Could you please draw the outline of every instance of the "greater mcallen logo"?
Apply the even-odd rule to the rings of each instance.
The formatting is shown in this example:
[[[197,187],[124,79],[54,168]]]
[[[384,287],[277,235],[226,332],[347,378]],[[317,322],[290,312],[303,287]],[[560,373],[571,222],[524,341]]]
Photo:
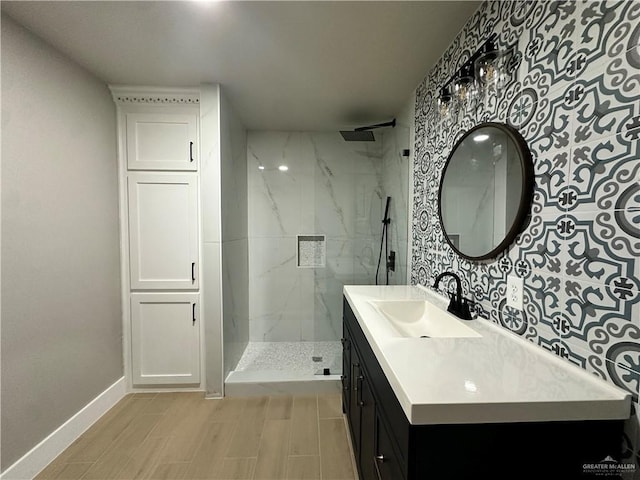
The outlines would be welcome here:
[[[587,463],[583,464],[583,473],[598,474],[604,475],[617,474],[628,472],[635,472],[635,463],[620,463],[610,456],[604,457],[604,459],[597,463]]]

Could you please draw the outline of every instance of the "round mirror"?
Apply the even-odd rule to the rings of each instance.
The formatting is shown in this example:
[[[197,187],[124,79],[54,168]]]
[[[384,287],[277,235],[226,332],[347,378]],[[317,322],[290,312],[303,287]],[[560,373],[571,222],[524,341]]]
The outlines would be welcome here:
[[[481,260],[493,258],[506,249],[520,231],[529,211],[533,190],[534,178],[531,154],[522,136],[510,126],[498,123],[484,123],[468,131],[455,145],[445,166],[440,185],[438,204],[440,220],[445,238],[454,250],[463,257],[472,260]]]

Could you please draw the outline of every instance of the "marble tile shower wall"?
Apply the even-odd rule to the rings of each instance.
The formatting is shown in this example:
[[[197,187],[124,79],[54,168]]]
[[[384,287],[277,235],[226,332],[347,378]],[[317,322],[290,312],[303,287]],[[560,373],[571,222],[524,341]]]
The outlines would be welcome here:
[[[417,89],[411,272],[412,284],[432,285],[435,275],[447,269],[461,273],[466,293],[478,299],[482,316],[629,391],[637,405],[640,379],[640,3],[631,1],[613,2],[496,2],[484,2]],[[437,193],[441,173],[452,147],[467,129],[482,121],[506,122],[519,130],[531,149],[535,167],[535,191],[529,224],[506,253],[492,261],[475,263],[457,257],[444,241],[437,215]],[[513,79],[498,99],[481,102],[475,108],[441,122],[435,107],[435,98],[440,87],[492,32],[498,35],[501,48],[515,47]],[[506,278],[511,273],[525,278],[524,312],[513,310],[505,305]],[[628,454],[637,456],[638,426],[632,420],[625,439],[637,447]]]
[[[382,187],[381,142],[367,143],[346,143],[338,133],[272,132],[249,132],[247,157],[249,200],[249,241],[250,341],[327,341],[340,339],[342,329],[342,285],[356,283],[373,283],[380,228],[383,192]],[[296,264],[296,236],[300,235],[319,234],[326,235],[326,266],[322,268],[298,268]],[[288,165],[286,173],[277,169],[281,165]]]
[[[220,111],[221,185],[222,268],[224,368],[224,378],[238,363],[246,347],[249,337],[248,246],[248,191],[246,163],[247,153],[247,133],[225,96],[221,95]]]

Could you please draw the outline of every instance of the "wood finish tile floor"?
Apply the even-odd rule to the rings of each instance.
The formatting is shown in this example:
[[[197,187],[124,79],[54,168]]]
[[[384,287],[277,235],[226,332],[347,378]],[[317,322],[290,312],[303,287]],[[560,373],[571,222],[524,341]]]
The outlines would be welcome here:
[[[339,395],[281,396],[204,400],[202,393],[159,393],[155,394],[133,394],[124,398],[39,474],[35,479],[96,480],[164,479],[179,480],[201,479],[306,480],[356,480]]]

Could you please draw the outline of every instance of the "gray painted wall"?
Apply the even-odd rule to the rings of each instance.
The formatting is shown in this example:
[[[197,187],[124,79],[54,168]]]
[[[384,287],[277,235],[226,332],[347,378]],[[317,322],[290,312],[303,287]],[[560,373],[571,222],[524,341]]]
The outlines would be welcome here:
[[[248,215],[247,192],[247,134],[246,130],[222,91],[220,97],[221,135],[220,139],[221,161],[222,246],[223,333],[224,351],[224,377],[235,368],[249,340],[248,255]]]
[[[123,375],[122,358],[116,155],[115,108],[106,85],[3,15],[2,20],[2,184],[2,289],[1,372],[2,376],[1,421],[1,469],[6,469]]]

